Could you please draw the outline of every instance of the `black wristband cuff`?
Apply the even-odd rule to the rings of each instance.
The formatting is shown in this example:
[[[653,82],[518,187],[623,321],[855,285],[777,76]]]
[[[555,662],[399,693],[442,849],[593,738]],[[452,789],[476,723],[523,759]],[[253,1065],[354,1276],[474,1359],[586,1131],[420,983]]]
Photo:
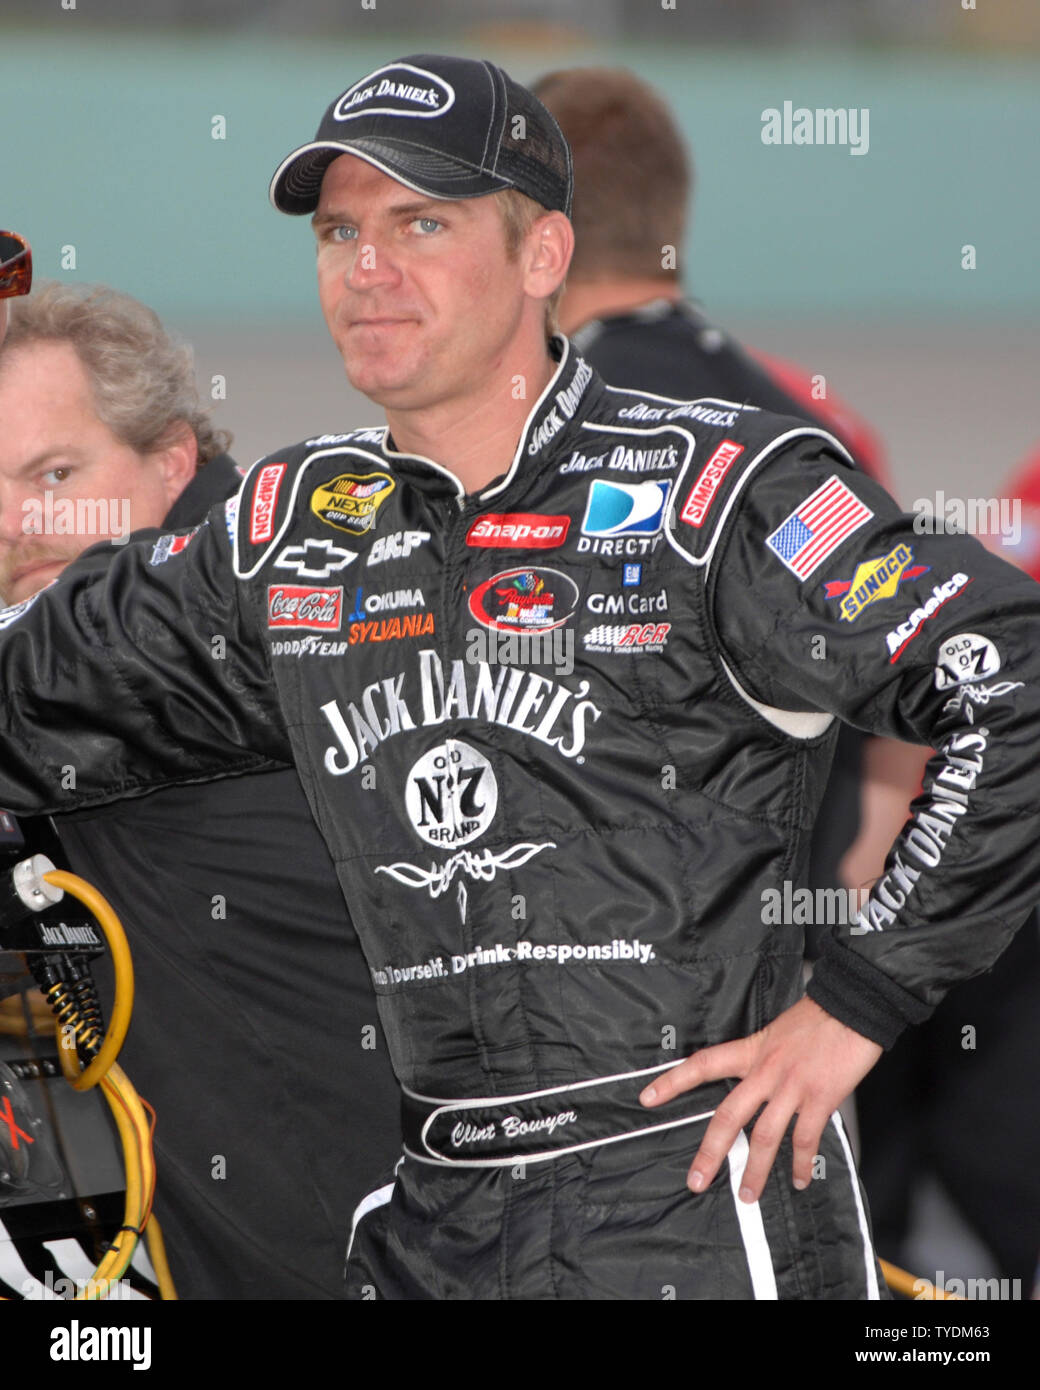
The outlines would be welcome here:
[[[839,1021],[888,1050],[907,1026],[922,1022],[930,1016],[932,1008],[904,989],[876,967],[831,937],[824,937],[822,951],[807,988],[807,995]]]

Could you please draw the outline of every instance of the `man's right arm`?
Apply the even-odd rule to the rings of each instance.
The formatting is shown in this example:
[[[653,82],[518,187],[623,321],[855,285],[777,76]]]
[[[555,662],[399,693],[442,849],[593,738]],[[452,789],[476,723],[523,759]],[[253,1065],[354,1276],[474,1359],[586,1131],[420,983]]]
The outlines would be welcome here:
[[[265,647],[253,631],[246,592],[232,573],[231,548],[221,506],[179,552],[157,563],[154,540],[134,540],[124,546],[97,546],[66,568],[57,582],[24,604],[0,612],[0,804],[18,813],[62,811],[140,794],[164,785],[205,780],[291,762],[289,743],[277,702]]]

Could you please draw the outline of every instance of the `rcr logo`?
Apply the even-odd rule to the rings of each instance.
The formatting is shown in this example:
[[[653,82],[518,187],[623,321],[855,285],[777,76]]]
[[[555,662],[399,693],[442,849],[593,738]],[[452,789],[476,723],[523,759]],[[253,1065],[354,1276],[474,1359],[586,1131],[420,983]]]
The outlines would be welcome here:
[[[497,810],[498,792],[496,779],[490,761],[472,746],[457,740],[448,740],[425,753],[413,766],[408,776],[405,794],[406,809],[415,832],[428,843],[439,847],[463,845],[482,835],[491,823]]]

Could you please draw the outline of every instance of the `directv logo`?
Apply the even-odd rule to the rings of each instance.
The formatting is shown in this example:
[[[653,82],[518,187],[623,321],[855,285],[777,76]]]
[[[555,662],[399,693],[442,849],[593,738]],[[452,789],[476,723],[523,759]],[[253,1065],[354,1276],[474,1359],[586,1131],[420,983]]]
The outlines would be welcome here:
[[[630,555],[642,554],[653,548],[659,537],[671,487],[671,481],[648,481],[625,485],[595,478],[590,484],[587,505],[582,527],[583,536],[578,543],[578,550],[605,554]],[[604,538],[626,537],[632,539],[612,541]],[[604,539],[590,540],[589,536]]]

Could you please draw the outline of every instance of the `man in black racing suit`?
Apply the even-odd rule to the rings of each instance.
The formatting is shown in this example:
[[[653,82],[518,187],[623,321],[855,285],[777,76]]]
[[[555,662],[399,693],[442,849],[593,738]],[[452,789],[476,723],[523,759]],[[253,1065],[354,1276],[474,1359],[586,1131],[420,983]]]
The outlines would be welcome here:
[[[821,428],[726,402],[681,403],[608,388],[560,337],[544,345],[543,310],[569,258],[567,177],[545,156],[542,183],[494,143],[512,110],[551,148],[531,98],[491,65],[424,55],[381,69],[334,102],[315,142],[289,157],[274,180],[275,202],[287,207],[311,159],[322,307],[352,377],[388,404],[390,427],[307,441],[254,464],[237,499],[158,570],[135,543],[101,563],[87,554],[26,608],[0,616],[0,805],[55,810],[292,760],[333,857],[369,962],[394,1066],[407,1094],[404,1159],[391,1197],[357,1221],[349,1277],[357,1297],[861,1299],[879,1295],[869,1223],[835,1107],[906,1025],[924,1018],[949,986],[991,964],[1035,901],[1035,752],[1040,726],[1037,585],[966,537],[922,534]],[[792,910],[838,719],[937,749],[920,799],[861,920],[838,923],[802,999],[802,917]],[[496,178],[541,200],[514,260],[500,258]],[[428,111],[457,113],[477,134],[465,191],[446,161],[462,137]],[[473,111],[486,86],[498,135],[476,126]],[[285,634],[285,604],[296,604],[297,634]],[[422,123],[421,159],[403,136]]]

